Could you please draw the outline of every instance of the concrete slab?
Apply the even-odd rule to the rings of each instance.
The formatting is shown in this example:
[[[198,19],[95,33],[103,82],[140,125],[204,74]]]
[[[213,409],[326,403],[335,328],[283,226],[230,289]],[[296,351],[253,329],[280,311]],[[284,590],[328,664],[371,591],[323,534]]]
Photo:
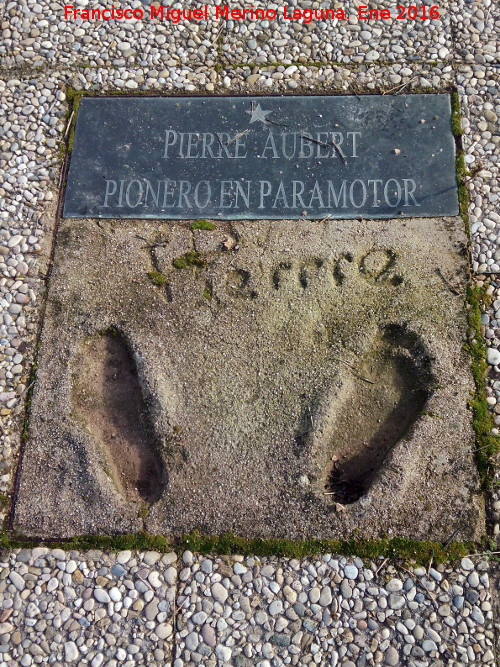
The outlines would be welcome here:
[[[467,241],[460,218],[397,221],[301,221],[217,223],[216,230],[192,229],[189,222],[63,220],[58,233],[55,266],[51,280],[27,441],[21,465],[14,520],[16,530],[35,536],[66,536],[81,533],[113,533],[141,529],[172,535],[196,529],[210,533],[232,531],[247,536],[302,538],[373,537],[392,533],[420,539],[477,538],[484,532],[483,504],[473,459],[474,439],[467,403],[473,387],[465,345],[467,328],[464,301]]]

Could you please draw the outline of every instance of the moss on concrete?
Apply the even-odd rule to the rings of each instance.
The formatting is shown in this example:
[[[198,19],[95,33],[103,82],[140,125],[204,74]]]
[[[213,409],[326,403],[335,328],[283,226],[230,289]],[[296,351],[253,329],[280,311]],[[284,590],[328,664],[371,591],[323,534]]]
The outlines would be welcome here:
[[[460,214],[466,225],[466,230],[469,234],[469,221],[468,217],[469,195],[466,185],[466,180],[469,174],[468,170],[465,163],[465,155],[462,144],[462,138],[463,132],[461,122],[460,96],[455,90],[451,95],[451,128],[455,139],[456,149],[456,176],[458,192],[459,208]]]
[[[490,486],[494,474],[493,459],[500,450],[500,439],[491,433],[494,423],[493,417],[486,400],[486,375],[488,368],[486,360],[486,345],[484,341],[481,324],[481,313],[484,308],[484,290],[479,287],[469,286],[467,292],[469,325],[470,329],[468,347],[471,358],[471,369],[475,384],[475,394],[470,403],[473,414],[473,424],[476,436],[476,461],[481,478],[482,484],[485,489]]]
[[[468,216],[469,196],[466,184],[466,179],[469,173],[466,167],[464,157],[463,150],[456,155],[456,169],[458,193],[459,207],[460,215],[468,227]]]
[[[213,231],[218,227],[213,223],[204,219],[199,219],[191,222],[191,230],[200,230]]]
[[[200,253],[194,251],[190,251],[182,255],[173,259],[171,264],[177,269],[182,269],[190,267],[201,267],[205,266],[205,261],[202,257]]]
[[[458,92],[454,91],[451,95],[451,108],[452,112],[451,119],[451,124],[453,135],[456,137],[462,136],[463,132],[461,124],[461,117],[460,100]]]
[[[473,414],[473,425],[476,437],[475,458],[482,484],[485,491],[491,484],[494,475],[493,460],[500,450],[500,439],[491,433],[494,423],[493,416],[486,400],[486,377],[488,366],[486,359],[487,348],[484,339],[481,321],[481,312],[491,304],[491,298],[484,289],[470,284],[467,289],[467,307],[469,330],[469,340],[467,346],[471,360],[471,369],[475,385],[475,392],[470,404]],[[469,173],[465,161],[465,154],[462,144],[462,134],[460,95],[455,91],[451,96],[452,117],[451,124],[456,143],[456,173],[460,214],[470,235],[468,210],[470,202],[469,193],[466,183]]]
[[[75,89],[69,86],[66,90],[66,97],[68,105],[68,111],[67,113],[68,119],[71,119],[71,127],[69,131],[67,143],[67,151],[70,156],[73,148],[75,126],[80,102],[83,96],[89,94],[84,91]]]
[[[356,556],[364,559],[387,558],[403,561],[408,564],[427,565],[431,562],[437,564],[455,561],[473,552],[482,550],[484,545],[467,542],[452,542],[444,544],[438,542],[413,540],[398,537],[375,540],[352,539],[347,541],[327,540],[246,539],[228,532],[218,536],[207,536],[195,531],[177,540],[172,541],[161,535],[154,535],[143,531],[137,534],[126,534],[113,536],[95,535],[76,536],[70,540],[56,541],[27,540],[15,533],[0,532],[0,548],[5,549],[32,548],[42,544],[49,548],[84,551],[94,549],[111,551],[132,550],[139,551],[154,550],[162,553],[174,551],[180,554],[185,550],[213,556],[237,554],[267,557],[305,558],[330,553],[346,556]]]
[[[49,548],[59,548],[67,551],[74,550],[79,550],[83,551],[93,549],[114,551],[129,550],[139,551],[152,550],[163,552],[172,551],[173,547],[164,536],[152,535],[143,531],[135,534],[125,534],[113,536],[99,535],[87,535],[77,536],[69,540],[55,541],[27,540],[18,534],[5,532],[0,533],[0,549],[33,548],[42,544]]]
[[[398,537],[388,539],[372,540],[353,539],[345,541],[335,540],[308,540],[298,541],[282,539],[247,539],[228,533],[217,536],[206,536],[193,532],[177,542],[177,548],[182,551],[186,549],[205,554],[236,554],[266,556],[277,556],[293,558],[303,558],[324,553],[332,553],[369,559],[384,557],[403,560],[410,563],[421,564],[428,564],[432,558],[433,563],[440,563],[461,558],[475,549],[473,543],[452,542],[447,545],[430,541],[419,541]]]
[[[151,282],[156,286],[160,287],[164,286],[167,282],[167,277],[162,273],[158,271],[154,270],[149,272],[148,271],[147,275]]]

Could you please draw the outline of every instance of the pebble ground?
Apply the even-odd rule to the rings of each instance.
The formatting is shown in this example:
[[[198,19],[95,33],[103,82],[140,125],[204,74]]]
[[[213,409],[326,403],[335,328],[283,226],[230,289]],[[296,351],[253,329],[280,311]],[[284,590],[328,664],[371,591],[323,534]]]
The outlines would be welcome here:
[[[238,666],[325,665],[349,667],[367,665],[490,665],[494,663],[494,628],[489,583],[489,563],[479,558],[464,558],[454,567],[402,568],[382,558],[372,562],[326,554],[317,559],[208,558],[185,551],[178,562],[176,554],[89,551],[84,553],[56,549],[39,548],[5,553],[0,561],[0,667],[48,663],[54,665],[74,664],[107,665],[169,665]]]
[[[67,86],[90,91],[227,93],[326,92],[407,92],[457,90],[460,100],[472,239],[471,269],[492,300],[482,317],[489,361],[488,400],[500,433],[500,280],[500,139],[499,122],[500,10],[493,0],[444,0],[439,21],[341,21],[306,24],[296,21],[183,23],[63,21],[62,2],[50,0],[3,0],[0,4],[0,470],[1,512],[6,516],[19,450],[25,397],[30,385],[30,368],[42,304],[61,173],[61,147],[68,132]],[[264,667],[286,664],[353,665],[480,665],[494,662],[493,611],[498,580],[495,563],[473,558],[443,568],[404,570],[395,563],[325,556],[317,560],[208,559],[185,553],[177,563],[175,555],[52,551],[41,548],[3,553],[0,560],[0,665],[63,664],[119,665],[257,665]],[[500,533],[500,479],[491,496],[492,536]],[[98,0],[74,0],[77,7],[102,7]],[[348,0],[342,5],[354,16],[359,0]],[[320,6],[304,1],[302,7]],[[143,8],[139,0],[128,3]]]

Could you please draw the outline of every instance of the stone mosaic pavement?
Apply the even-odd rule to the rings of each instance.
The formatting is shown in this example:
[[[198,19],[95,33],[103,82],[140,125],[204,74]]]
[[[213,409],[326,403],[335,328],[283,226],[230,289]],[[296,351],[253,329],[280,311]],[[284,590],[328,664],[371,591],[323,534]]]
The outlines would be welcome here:
[[[494,635],[489,584],[489,563],[479,558],[463,558],[456,567],[403,568],[380,559],[373,562],[327,555],[314,559],[207,558],[185,551],[178,561],[175,554],[117,552],[113,555],[95,551],[83,552],[38,548],[5,553],[0,562],[0,587],[2,611],[0,615],[0,664],[8,666],[48,663],[54,665],[76,664],[105,665],[202,665],[209,667],[228,665],[269,667],[273,665],[415,665],[494,665]]]

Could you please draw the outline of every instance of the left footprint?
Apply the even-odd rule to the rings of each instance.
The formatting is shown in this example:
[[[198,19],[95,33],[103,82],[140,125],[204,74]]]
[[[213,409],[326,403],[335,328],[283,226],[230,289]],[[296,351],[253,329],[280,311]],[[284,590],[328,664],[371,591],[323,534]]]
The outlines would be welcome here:
[[[112,479],[118,492],[127,500],[133,502],[154,502],[159,498],[165,483],[165,473],[163,465],[154,445],[154,434],[148,423],[148,417],[139,382],[135,363],[124,339],[117,331],[101,335],[87,341],[82,347],[78,356],[78,365],[75,369],[73,381],[73,405],[77,418],[82,422],[107,458],[107,473]]]

